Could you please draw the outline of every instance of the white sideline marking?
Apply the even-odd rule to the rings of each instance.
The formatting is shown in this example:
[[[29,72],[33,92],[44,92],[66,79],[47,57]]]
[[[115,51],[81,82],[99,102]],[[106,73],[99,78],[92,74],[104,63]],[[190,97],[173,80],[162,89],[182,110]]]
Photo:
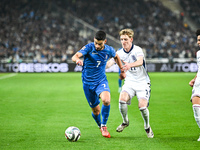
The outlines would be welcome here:
[[[11,74],[0,77],[0,80],[3,79],[9,78],[17,75],[17,73],[12,73],[14,74]]]

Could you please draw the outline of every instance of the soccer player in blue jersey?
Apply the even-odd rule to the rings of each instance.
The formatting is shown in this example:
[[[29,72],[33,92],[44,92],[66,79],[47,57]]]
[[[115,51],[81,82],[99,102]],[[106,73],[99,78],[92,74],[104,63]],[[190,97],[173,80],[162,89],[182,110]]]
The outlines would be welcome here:
[[[121,69],[121,76],[124,77],[126,76],[122,68],[122,64],[120,59],[118,55],[116,53],[113,47],[106,45],[107,40],[106,39],[106,33],[103,31],[99,31],[95,33],[94,42],[87,44],[72,57],[72,61],[76,62],[77,65],[81,65],[82,67],[82,79],[85,96],[92,110],[92,116],[96,122],[101,131],[102,135],[107,138],[110,138],[110,134],[107,130],[106,124],[109,116],[110,108],[110,91],[105,71],[106,64],[109,58],[113,57],[118,65]],[[98,99],[101,99],[103,103],[101,109],[100,106],[100,100]],[[83,57],[83,60],[79,58]]]

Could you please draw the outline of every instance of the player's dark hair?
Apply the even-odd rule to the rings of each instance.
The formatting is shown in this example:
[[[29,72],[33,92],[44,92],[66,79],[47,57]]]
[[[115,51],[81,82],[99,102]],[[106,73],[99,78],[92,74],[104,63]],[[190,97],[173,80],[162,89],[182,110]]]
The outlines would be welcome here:
[[[199,28],[196,32],[196,36],[199,36],[200,34],[200,30]]]
[[[106,33],[103,31],[98,31],[97,33],[96,31],[95,38],[95,39],[100,40],[105,40],[106,38]]]

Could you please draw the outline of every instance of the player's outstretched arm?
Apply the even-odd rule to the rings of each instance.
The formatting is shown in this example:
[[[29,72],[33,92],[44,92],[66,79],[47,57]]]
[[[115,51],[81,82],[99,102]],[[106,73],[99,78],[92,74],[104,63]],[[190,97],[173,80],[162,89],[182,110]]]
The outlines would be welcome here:
[[[122,73],[123,72],[124,72],[123,66],[119,56],[118,55],[117,53],[116,56],[114,58],[115,61],[119,67]]]
[[[123,61],[124,65],[123,66],[124,70],[128,70],[133,67],[138,67],[143,65],[143,56],[141,56],[136,59],[138,60],[132,63],[130,63]]]
[[[83,56],[83,54],[79,52],[78,52],[72,56],[72,60],[74,63],[75,61],[77,65],[83,66],[83,61],[79,58]]]
[[[115,62],[113,58],[111,58],[108,62],[107,60],[106,69],[111,67],[111,66],[115,64]]]
[[[197,76],[197,74],[189,83],[189,84],[192,88],[194,84]]]
[[[121,71],[120,75],[120,79],[123,80],[126,76],[122,63],[120,58],[117,53],[116,56],[114,58],[115,61],[118,65]]]

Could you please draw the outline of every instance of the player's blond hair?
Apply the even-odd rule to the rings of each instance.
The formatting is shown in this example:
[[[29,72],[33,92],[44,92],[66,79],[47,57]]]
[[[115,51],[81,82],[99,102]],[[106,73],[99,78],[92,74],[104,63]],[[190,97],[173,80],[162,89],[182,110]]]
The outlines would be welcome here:
[[[122,35],[128,35],[129,38],[133,38],[134,36],[134,31],[131,29],[124,29],[119,32],[120,37]]]

